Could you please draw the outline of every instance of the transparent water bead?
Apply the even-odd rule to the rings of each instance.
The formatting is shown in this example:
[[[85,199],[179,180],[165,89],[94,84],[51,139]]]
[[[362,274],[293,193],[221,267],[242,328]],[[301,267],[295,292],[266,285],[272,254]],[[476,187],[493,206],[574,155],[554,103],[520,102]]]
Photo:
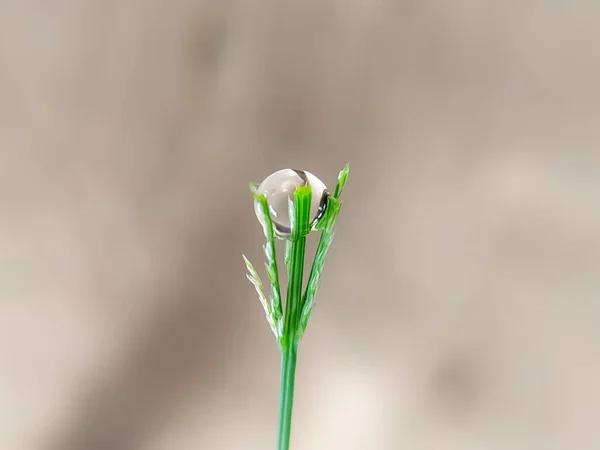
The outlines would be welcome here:
[[[303,170],[293,169],[282,169],[268,176],[258,187],[258,192],[266,195],[273,224],[278,235],[283,236],[289,235],[291,231],[288,204],[289,199],[293,200],[295,191],[299,186],[311,186],[312,191],[311,206],[311,226],[314,226],[321,216],[326,205],[327,193],[326,186],[321,180],[311,173]],[[260,212],[255,205],[257,216],[262,223]]]

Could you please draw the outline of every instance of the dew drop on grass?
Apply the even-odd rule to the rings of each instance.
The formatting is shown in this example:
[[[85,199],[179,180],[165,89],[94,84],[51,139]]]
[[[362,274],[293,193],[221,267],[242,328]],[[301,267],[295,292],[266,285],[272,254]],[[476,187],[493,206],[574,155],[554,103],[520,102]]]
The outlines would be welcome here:
[[[288,210],[288,203],[289,199],[294,199],[294,194],[296,189],[301,186],[310,186],[312,190],[311,207],[311,226],[314,226],[321,217],[325,209],[328,193],[325,185],[321,180],[311,173],[303,170],[293,169],[282,169],[268,176],[258,187],[258,192],[266,195],[273,224],[276,231],[279,236],[285,236],[290,234],[290,220]],[[262,215],[255,204],[257,216],[262,223]]]

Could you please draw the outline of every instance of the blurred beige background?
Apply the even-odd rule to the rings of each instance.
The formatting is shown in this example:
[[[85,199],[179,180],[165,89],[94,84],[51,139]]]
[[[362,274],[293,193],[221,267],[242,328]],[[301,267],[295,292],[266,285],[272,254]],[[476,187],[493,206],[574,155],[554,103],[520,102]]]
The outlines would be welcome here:
[[[245,278],[242,251],[260,266],[262,238],[246,185],[284,167],[306,168],[331,185],[347,160],[352,171],[339,226],[308,332],[300,349],[292,449],[531,450],[591,450],[600,448],[600,112],[599,4],[589,1],[479,1],[308,0],[298,1],[0,0],[0,448],[8,450],[127,450],[274,449],[278,399],[279,355],[252,287]]]

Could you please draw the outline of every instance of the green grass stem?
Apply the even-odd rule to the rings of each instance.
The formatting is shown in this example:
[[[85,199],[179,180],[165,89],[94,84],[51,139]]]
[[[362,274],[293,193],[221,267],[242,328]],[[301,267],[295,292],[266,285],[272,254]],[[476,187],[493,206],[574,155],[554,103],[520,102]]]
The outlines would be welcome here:
[[[289,202],[289,213],[291,234],[286,237],[284,260],[288,275],[288,285],[285,309],[282,305],[275,247],[275,231],[270,214],[266,195],[258,192],[255,184],[250,185],[255,202],[255,210],[263,227],[266,240],[264,251],[266,259],[265,266],[271,286],[270,303],[263,292],[263,284],[251,262],[244,256],[248,272],[247,276],[254,286],[274,334],[281,353],[281,369],[279,423],[277,445],[277,450],[289,450],[290,444],[296,366],[299,342],[303,335],[314,306],[314,301],[328,252],[334,237],[334,226],[341,207],[340,195],[347,180],[349,170],[347,165],[339,174],[334,194],[328,196],[326,210],[314,229],[320,231],[321,235],[308,279],[306,290],[302,293],[305,252],[306,248],[306,237],[311,230],[310,226],[311,186],[299,186],[294,193],[294,200]]]
[[[288,268],[288,287],[285,308],[284,335],[281,344],[281,375],[280,398],[280,411],[278,445],[278,450],[288,450],[290,439],[297,350],[297,343],[296,339],[302,304],[302,296],[304,261],[306,246],[306,236],[310,230],[310,217],[311,191],[310,187],[298,187],[294,195],[294,201],[289,204],[292,231],[290,237],[286,256]]]

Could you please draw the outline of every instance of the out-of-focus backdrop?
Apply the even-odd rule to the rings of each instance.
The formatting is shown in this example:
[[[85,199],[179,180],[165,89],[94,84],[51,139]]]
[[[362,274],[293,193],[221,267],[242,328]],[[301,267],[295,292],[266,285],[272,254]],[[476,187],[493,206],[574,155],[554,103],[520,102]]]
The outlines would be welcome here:
[[[310,0],[296,1],[107,0],[61,1],[4,0],[0,2],[0,448],[7,450],[260,450],[274,448],[278,400],[279,354],[240,257],[243,251],[260,267],[263,238],[246,184],[285,166],[308,169],[333,187],[338,172],[349,160],[351,174],[338,227],[313,317],[300,351],[292,442],[293,449],[530,450],[591,450],[600,448],[600,98],[599,5],[583,1],[474,1]]]

